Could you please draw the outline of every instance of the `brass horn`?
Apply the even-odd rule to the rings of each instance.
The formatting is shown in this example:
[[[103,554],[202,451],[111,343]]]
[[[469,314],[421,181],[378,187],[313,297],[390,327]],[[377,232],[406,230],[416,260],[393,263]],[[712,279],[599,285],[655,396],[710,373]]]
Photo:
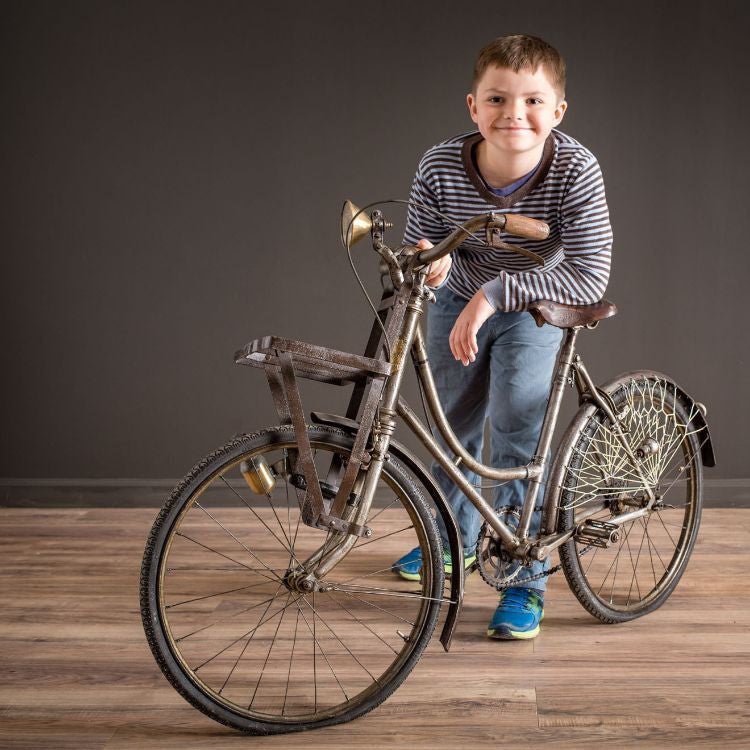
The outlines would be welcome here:
[[[341,218],[341,232],[342,240],[347,248],[349,249],[364,236],[370,232],[372,226],[372,222],[369,216],[363,212],[359,214],[359,208],[349,200],[343,203]]]

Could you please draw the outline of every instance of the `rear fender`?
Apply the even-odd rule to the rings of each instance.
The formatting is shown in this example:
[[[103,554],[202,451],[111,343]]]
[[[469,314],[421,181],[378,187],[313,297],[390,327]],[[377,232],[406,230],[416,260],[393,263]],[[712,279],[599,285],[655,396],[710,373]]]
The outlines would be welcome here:
[[[673,380],[660,372],[648,370],[641,370],[621,374],[598,387],[610,396],[621,386],[632,378],[640,376],[662,380],[669,384],[670,390],[674,388],[679,401],[691,418],[688,428],[695,431],[701,446],[701,461],[704,466],[713,468],[716,464],[715,453],[706,418],[706,407],[698,402]],[[565,468],[570,458],[570,450],[564,453],[558,451],[551,467],[544,504],[543,533],[550,534],[557,532],[558,508]],[[560,445],[570,445],[573,437],[574,426],[578,421],[579,415],[584,418],[593,414],[597,407],[590,400],[583,404],[560,441]]]
[[[688,427],[695,431],[701,446],[701,457],[704,467],[716,467],[715,452],[706,419],[706,407],[691,396],[678,384],[671,378],[657,371],[645,370],[640,370],[619,375],[600,387],[611,395],[620,385],[636,376],[644,375],[650,378],[663,380],[676,390],[677,397],[688,414],[693,416]]]

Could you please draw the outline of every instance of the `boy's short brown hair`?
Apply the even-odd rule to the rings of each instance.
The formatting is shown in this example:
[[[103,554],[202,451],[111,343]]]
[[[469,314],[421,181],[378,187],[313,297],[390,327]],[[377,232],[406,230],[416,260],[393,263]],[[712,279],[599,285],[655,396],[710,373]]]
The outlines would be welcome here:
[[[494,39],[481,49],[475,63],[471,90],[476,93],[477,84],[488,67],[493,66],[509,68],[516,72],[528,67],[534,72],[541,66],[545,67],[551,83],[562,100],[565,96],[566,76],[566,67],[563,58],[555,48],[540,38],[528,35],[510,35]]]

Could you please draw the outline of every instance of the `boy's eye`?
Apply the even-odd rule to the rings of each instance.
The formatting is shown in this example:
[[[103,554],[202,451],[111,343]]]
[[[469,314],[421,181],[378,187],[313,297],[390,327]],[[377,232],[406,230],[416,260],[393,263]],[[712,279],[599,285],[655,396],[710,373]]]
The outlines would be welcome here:
[[[543,100],[537,97],[532,97],[527,100],[527,103],[532,104],[542,104]]]
[[[489,103],[491,103],[496,104],[501,103],[504,101],[503,97],[497,96],[492,96],[488,98]]]

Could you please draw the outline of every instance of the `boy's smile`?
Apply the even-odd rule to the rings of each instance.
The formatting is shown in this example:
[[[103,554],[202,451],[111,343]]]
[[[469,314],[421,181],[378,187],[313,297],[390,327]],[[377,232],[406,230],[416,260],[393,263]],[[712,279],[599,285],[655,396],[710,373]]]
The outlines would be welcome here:
[[[516,72],[509,68],[490,66],[481,77],[474,93],[467,94],[467,103],[472,120],[476,123],[486,142],[480,151],[480,168],[484,165],[485,179],[510,178],[523,176],[512,174],[521,170],[531,171],[538,162],[544,149],[544,144],[552,129],[562,121],[567,104],[555,90],[544,67],[540,66],[534,73],[529,67]]]

